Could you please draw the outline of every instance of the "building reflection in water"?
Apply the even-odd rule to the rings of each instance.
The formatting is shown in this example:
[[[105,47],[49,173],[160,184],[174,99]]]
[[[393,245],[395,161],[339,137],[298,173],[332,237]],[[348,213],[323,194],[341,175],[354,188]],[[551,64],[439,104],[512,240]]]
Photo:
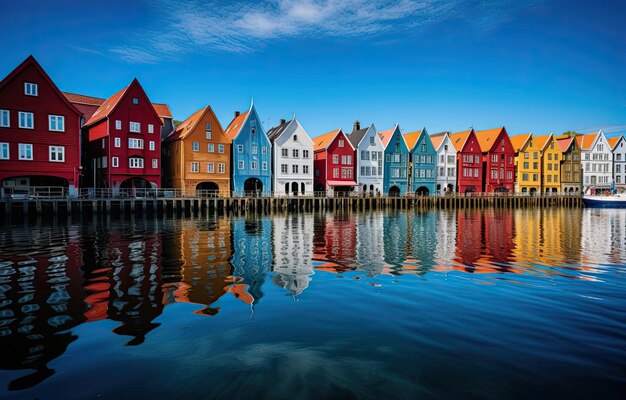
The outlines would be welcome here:
[[[79,324],[107,319],[119,322],[113,333],[128,336],[127,345],[141,344],[149,333],[160,325],[155,321],[166,305],[176,302],[190,302],[203,305],[202,315],[217,315],[220,309],[215,306],[222,296],[233,296],[253,307],[264,297],[263,286],[269,279],[295,297],[309,287],[314,270],[340,274],[348,271],[370,277],[381,275],[426,274],[430,271],[452,273],[556,275],[577,279],[593,279],[605,263],[621,263],[626,256],[626,210],[599,211],[599,210],[560,209],[472,210],[421,212],[347,212],[236,217],[212,217],[200,219],[87,222],[81,225],[40,225],[0,230],[0,344],[5,351],[0,359],[0,368],[6,370],[30,370],[10,384],[10,389],[23,389],[35,385],[55,372],[48,367],[50,361],[60,356],[76,338],[71,330]]]
[[[312,261],[313,249],[313,214],[296,214],[278,215],[272,218],[274,259],[273,272],[275,273],[272,279],[275,284],[286,289],[292,296],[297,296],[308,287],[313,271]]]

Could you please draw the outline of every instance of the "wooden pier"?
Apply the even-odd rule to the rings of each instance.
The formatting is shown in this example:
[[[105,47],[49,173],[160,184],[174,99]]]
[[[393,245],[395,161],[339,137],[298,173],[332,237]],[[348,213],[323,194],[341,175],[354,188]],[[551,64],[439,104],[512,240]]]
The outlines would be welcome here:
[[[461,195],[400,197],[305,197],[245,197],[223,198],[195,198],[191,197],[171,198],[109,198],[87,199],[83,198],[19,199],[0,199],[0,220],[11,221],[20,216],[28,218],[48,216],[97,215],[120,216],[130,215],[169,216],[216,212],[230,214],[289,212],[323,212],[339,210],[365,211],[370,210],[401,209],[464,209],[549,207],[582,207],[581,196],[563,195],[500,195],[486,194],[466,196]]]

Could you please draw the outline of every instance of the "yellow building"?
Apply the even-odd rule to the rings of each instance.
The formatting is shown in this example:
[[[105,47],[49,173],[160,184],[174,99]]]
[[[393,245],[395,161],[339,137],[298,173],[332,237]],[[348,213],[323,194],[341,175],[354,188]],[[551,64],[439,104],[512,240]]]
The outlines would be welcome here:
[[[541,190],[541,150],[532,134],[528,133],[509,137],[515,151],[515,165],[516,169],[515,192],[520,193],[534,193]]]
[[[559,192],[561,188],[560,177],[560,162],[563,156],[562,151],[553,134],[541,136],[534,136],[535,144],[540,150],[541,166],[541,188],[542,192]]]
[[[165,186],[184,190],[186,194],[205,196],[228,196],[230,192],[230,170],[231,142],[225,135],[221,125],[209,105],[196,112],[179,125],[171,134],[164,139],[162,147],[164,155]]]

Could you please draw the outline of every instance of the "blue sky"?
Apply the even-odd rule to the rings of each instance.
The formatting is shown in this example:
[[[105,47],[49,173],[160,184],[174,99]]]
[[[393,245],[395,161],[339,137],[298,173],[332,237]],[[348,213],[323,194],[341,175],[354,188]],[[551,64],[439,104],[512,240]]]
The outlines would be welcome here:
[[[505,125],[510,134],[529,132],[540,134],[574,129],[585,132],[601,128],[610,133],[626,130],[626,32],[623,27],[626,2],[539,0],[394,0],[284,0],[205,2],[193,0],[80,2],[33,2],[26,0],[4,4],[4,19],[0,31],[3,41],[0,56],[0,74],[5,75],[31,53],[36,57],[62,90],[106,98],[137,77],[153,102],[168,102],[176,119],[182,120],[206,104],[211,104],[225,128],[235,110],[246,110],[252,97],[266,129],[295,114],[312,137],[340,127],[349,131],[355,118],[366,124],[373,122],[380,131],[399,123],[405,133],[425,127],[432,133],[444,130],[485,129]]]

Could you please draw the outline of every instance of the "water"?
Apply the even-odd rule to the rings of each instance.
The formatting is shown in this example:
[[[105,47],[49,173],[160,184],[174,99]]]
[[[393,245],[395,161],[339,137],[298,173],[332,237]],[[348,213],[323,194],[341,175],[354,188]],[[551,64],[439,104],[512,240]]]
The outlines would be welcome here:
[[[0,398],[33,399],[242,398],[266,399],[561,398],[623,398],[626,382],[626,211],[554,209],[323,214],[300,214],[254,218],[230,217],[166,220],[141,219],[124,221],[88,220],[81,223],[48,223],[0,228]]]

